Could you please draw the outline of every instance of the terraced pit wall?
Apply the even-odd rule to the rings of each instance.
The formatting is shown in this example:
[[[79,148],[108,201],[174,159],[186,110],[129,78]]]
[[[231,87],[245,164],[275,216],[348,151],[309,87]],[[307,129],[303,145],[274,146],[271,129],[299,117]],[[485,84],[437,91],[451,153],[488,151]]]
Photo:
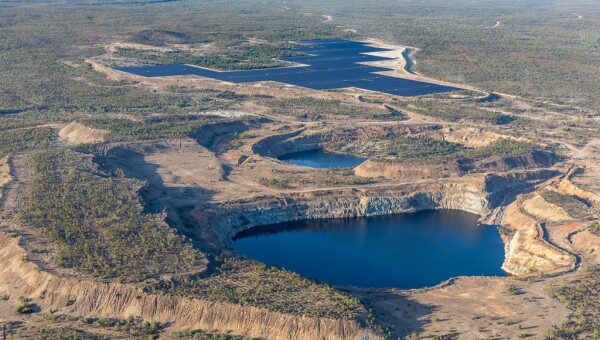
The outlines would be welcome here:
[[[539,170],[526,172],[514,173],[503,176],[480,176],[467,180],[430,184],[411,184],[380,188],[372,188],[363,190],[351,189],[332,190],[257,198],[250,200],[233,201],[211,209],[205,213],[205,222],[211,225],[223,243],[230,244],[232,237],[239,232],[257,226],[300,220],[388,215],[438,209],[452,209],[461,210],[481,215],[483,220],[496,207],[521,193],[559,173],[551,170]]]

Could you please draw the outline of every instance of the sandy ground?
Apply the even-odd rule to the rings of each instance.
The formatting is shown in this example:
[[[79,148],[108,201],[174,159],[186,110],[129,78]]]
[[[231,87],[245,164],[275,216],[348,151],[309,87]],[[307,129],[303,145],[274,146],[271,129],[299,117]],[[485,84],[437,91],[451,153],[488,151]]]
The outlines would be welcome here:
[[[521,334],[542,337],[546,329],[568,316],[569,311],[547,293],[546,287],[550,280],[526,281],[508,278],[470,277],[457,279],[455,283],[449,286],[420,293],[383,293],[365,294],[366,299],[381,319],[389,322],[396,330],[394,337],[402,337],[416,333],[422,338],[454,334],[461,339],[515,339]],[[516,287],[518,294],[511,292],[510,287]]]
[[[59,131],[59,139],[65,143],[74,145],[84,143],[98,143],[106,141],[106,137],[109,133],[109,130],[96,129],[90,128],[79,123],[74,121],[68,124]]]

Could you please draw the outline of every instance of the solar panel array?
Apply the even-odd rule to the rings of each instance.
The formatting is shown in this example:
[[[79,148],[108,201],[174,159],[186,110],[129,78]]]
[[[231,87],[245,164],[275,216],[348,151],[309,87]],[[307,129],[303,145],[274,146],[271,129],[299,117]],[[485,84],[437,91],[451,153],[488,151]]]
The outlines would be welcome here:
[[[371,46],[363,42],[344,40],[310,40],[301,42],[303,46],[293,50],[303,55],[281,58],[281,60],[302,64],[302,66],[272,68],[234,71],[218,71],[182,64],[123,67],[114,69],[141,76],[152,77],[186,75],[195,75],[235,83],[266,81],[272,81],[319,90],[348,88],[352,87],[394,95],[405,96],[414,96],[452,91],[457,89],[449,86],[378,74],[376,72],[390,71],[386,68],[366,65],[360,63],[390,60],[394,58],[369,55],[364,53],[387,51],[387,49]]]

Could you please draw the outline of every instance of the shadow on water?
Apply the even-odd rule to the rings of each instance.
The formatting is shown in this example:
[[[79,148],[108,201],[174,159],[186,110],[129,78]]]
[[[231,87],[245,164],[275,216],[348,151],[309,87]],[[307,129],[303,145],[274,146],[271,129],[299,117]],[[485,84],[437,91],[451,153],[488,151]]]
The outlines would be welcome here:
[[[366,158],[351,155],[328,152],[322,149],[312,149],[303,151],[295,152],[282,155],[278,159],[290,164],[314,168],[327,169],[327,168],[332,169],[353,168],[364,162]]]

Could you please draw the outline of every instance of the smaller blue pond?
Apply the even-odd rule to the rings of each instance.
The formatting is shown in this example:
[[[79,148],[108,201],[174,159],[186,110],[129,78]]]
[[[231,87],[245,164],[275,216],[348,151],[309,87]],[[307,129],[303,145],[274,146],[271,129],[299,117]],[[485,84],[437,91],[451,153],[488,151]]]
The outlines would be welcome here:
[[[432,286],[450,278],[463,275],[505,275],[501,269],[504,258],[504,245],[496,227],[479,225],[477,215],[455,210],[441,210],[379,217],[298,221],[254,228],[239,233],[234,239],[233,245],[236,250],[269,265],[278,265],[307,277],[337,285],[349,285],[362,287],[411,289]]]
[[[280,156],[278,159],[291,164],[316,168],[353,168],[364,162],[367,159],[350,155],[340,154],[327,152],[321,149],[313,149],[315,150],[310,150],[291,153]]]

